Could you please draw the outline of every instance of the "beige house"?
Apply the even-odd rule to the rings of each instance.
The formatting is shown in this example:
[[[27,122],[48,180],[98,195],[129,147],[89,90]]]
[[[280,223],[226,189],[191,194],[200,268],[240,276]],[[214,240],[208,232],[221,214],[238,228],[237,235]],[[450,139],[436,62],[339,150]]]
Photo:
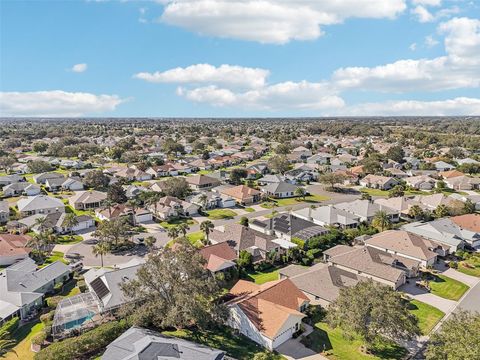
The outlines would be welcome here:
[[[80,191],[76,193],[76,194],[69,198],[69,203],[74,209],[79,210],[86,210],[100,208],[103,204],[103,202],[108,198],[106,193],[94,190],[89,190],[87,191]]]

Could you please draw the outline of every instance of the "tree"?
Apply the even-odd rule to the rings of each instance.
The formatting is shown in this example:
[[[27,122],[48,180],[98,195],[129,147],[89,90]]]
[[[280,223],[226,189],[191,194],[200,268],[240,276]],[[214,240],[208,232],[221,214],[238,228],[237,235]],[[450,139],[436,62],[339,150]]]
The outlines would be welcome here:
[[[268,167],[274,171],[275,172],[283,174],[284,173],[289,170],[289,166],[290,166],[288,159],[283,155],[278,155],[271,157],[268,161]]]
[[[154,326],[158,328],[164,328],[173,327],[179,329],[194,325],[201,329],[206,329],[218,324],[222,324],[227,315],[226,309],[219,301],[222,292],[216,281],[204,267],[205,261],[202,255],[186,239],[180,239],[174,249],[166,247],[155,254],[151,254],[146,262],[136,273],[136,278],[121,285],[126,297],[132,300],[132,306],[125,309],[127,313],[131,313],[133,322],[140,326]]]
[[[238,260],[237,261],[238,266],[245,269],[251,267],[251,266],[253,263],[253,258],[252,254],[245,250],[241,250],[243,251],[240,251]]]
[[[256,353],[253,358],[253,360],[277,360],[278,358],[279,357],[275,354],[271,352],[262,352],[260,353]]]
[[[275,153],[279,155],[286,155],[290,153],[291,152],[291,148],[289,144],[279,144],[275,149]]]
[[[460,312],[454,312],[452,316],[442,324],[440,329],[432,334],[427,344],[426,360],[467,360],[480,358],[480,314],[463,311]]]
[[[162,147],[163,150],[168,154],[184,153],[185,151],[184,146],[178,143],[172,139],[171,138],[167,138],[169,139],[166,139]]]
[[[208,244],[209,240],[209,235],[212,229],[213,231],[214,227],[214,224],[209,220],[204,220],[200,225],[200,229],[205,235],[206,241]]]
[[[48,149],[49,145],[48,143],[44,142],[35,142],[32,147],[33,151],[39,153],[43,153]]]
[[[464,214],[470,214],[475,213],[476,209],[476,206],[474,202],[473,204],[473,201],[469,199],[466,199],[468,200],[464,203],[464,207],[463,210]]]
[[[92,253],[96,256],[94,257],[100,256],[101,260],[101,267],[103,267],[104,266],[103,257],[105,255],[110,251],[110,246],[108,242],[104,241],[101,241],[92,247]]]
[[[376,228],[381,232],[382,232],[386,229],[388,229],[391,224],[390,219],[387,213],[383,210],[378,210],[374,215],[374,217],[372,221],[372,225]]]
[[[136,226],[136,210],[140,207],[140,203],[139,200],[134,198],[127,201],[127,205],[132,211],[132,222],[133,226]]]
[[[165,195],[170,196],[176,197],[180,199],[184,199],[192,192],[188,184],[184,178],[177,177],[173,177],[168,179],[163,182]]]
[[[330,190],[335,190],[335,185],[343,183],[346,179],[346,177],[342,174],[330,173],[326,173],[328,174],[324,174],[319,177],[319,181],[324,184],[330,185]]]
[[[95,170],[87,173],[85,177],[84,182],[86,186],[87,187],[99,190],[100,189],[106,189],[110,182],[110,179],[100,170]]]
[[[448,216],[450,212],[449,207],[443,204],[441,204],[437,206],[437,207],[434,211],[434,213],[435,217],[440,218]]]
[[[156,241],[155,237],[150,235],[151,236],[146,237],[144,241],[145,244],[149,249],[151,251],[153,250],[155,245]]]
[[[247,170],[244,168],[235,168],[230,171],[230,180],[234,185],[238,185],[242,183],[242,179],[246,178],[248,174]]]
[[[41,160],[35,160],[28,162],[28,164],[27,165],[30,173],[41,173],[50,171],[54,169],[52,165],[49,163],[45,161]]]
[[[361,161],[361,165],[363,165],[363,172],[366,174],[374,174],[381,171],[382,167],[378,159],[368,157]]]
[[[331,327],[339,327],[345,332],[351,335],[357,334],[361,336],[368,347],[387,338],[395,340],[409,340],[420,333],[416,317],[410,313],[401,295],[390,287],[375,282],[370,279],[368,280],[359,282],[357,285],[340,289],[340,293],[337,299],[329,306],[329,310],[327,316],[327,321]]]
[[[69,229],[70,236],[73,232],[73,228],[79,224],[78,219],[75,213],[67,213],[65,216],[64,223],[63,221],[63,226]]]
[[[306,194],[307,193],[305,189],[306,188],[301,187],[297,187],[295,190],[295,194],[297,197],[301,197],[304,201],[305,200]]]
[[[126,202],[127,202],[128,198],[127,199],[126,193],[123,187],[118,183],[116,183],[111,185],[108,189],[107,194],[107,199],[111,201],[113,203],[122,204]]]
[[[179,223],[181,224],[177,225],[177,228],[184,238],[186,235],[188,231],[190,228],[188,224],[186,223]]]
[[[204,193],[202,193],[199,197],[199,201],[202,207],[202,208],[206,210],[208,201],[208,196]]]
[[[396,197],[400,197],[404,196],[405,192],[405,190],[404,186],[400,185],[396,185],[390,190],[388,196],[390,197],[388,198]]]
[[[103,221],[99,223],[95,232],[94,235],[100,239],[98,240],[104,241],[110,244],[114,244],[116,247],[122,241],[126,239],[127,234],[130,228],[125,217],[118,217],[108,221]]]
[[[413,218],[416,219],[423,217],[424,213],[422,209],[419,205],[413,205],[409,210],[408,215]]]
[[[396,162],[400,163],[404,162],[405,153],[402,147],[397,145],[398,146],[393,146],[388,149],[386,153],[386,157]]]
[[[16,160],[13,156],[1,156],[0,159],[0,168],[5,170],[5,172],[9,173],[12,166],[13,165],[15,164]]]
[[[177,226],[171,226],[167,231],[167,236],[173,240],[177,238],[180,232]]]
[[[240,223],[241,225],[247,227],[248,227],[249,223],[249,219],[247,217],[243,216],[242,218],[241,216]]]

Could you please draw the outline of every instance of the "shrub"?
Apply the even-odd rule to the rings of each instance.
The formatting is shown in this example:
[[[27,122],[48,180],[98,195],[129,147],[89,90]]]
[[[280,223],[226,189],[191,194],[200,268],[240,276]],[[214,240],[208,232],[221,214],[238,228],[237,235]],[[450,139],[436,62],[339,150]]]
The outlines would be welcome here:
[[[46,324],[52,321],[53,321],[54,316],[55,312],[53,310],[49,312],[41,315],[40,317],[40,321],[44,324]]]
[[[61,301],[63,297],[61,296],[50,296],[52,297],[48,297],[46,300],[47,307],[51,309],[55,309],[60,301]]]
[[[2,327],[1,326],[1,330],[3,330],[10,334],[11,334],[18,328],[19,324],[19,318],[17,317],[15,317],[10,320],[4,323]]]
[[[303,240],[299,238],[295,238],[295,237],[291,239],[291,243],[292,242],[297,245],[299,249],[304,250],[305,248],[305,244],[307,243]]]
[[[306,253],[308,257],[312,257],[314,258],[318,257],[322,254],[322,250],[320,249],[311,249],[306,252]]]
[[[32,344],[40,346],[44,343],[46,339],[46,335],[45,332],[42,331],[37,334],[33,336],[31,340]]]
[[[83,293],[87,291],[88,289],[88,288],[84,280],[81,280],[77,282],[77,285],[80,291],[81,292]]]
[[[58,360],[67,360],[83,358],[87,358],[91,355],[96,354],[102,350],[128,328],[128,324],[126,320],[122,320],[118,321],[112,321],[101,325],[94,329],[74,338],[70,338],[59,342],[54,343],[48,347],[42,350],[35,355],[35,360],[49,360],[53,359]]]

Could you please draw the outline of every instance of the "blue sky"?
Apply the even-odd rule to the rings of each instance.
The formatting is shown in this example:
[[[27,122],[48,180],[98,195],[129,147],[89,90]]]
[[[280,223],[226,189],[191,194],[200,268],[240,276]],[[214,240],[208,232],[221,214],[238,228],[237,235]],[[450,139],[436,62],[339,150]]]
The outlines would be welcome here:
[[[480,115],[480,1],[442,0],[294,0],[233,0],[81,1],[41,1],[1,0],[0,115],[7,116],[305,116],[352,115]]]

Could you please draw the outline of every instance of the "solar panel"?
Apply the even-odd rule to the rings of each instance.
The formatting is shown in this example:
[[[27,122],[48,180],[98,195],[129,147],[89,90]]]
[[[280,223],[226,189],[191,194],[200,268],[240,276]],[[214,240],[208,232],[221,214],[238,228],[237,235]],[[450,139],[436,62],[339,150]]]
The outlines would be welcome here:
[[[101,278],[98,278],[94,280],[90,284],[96,294],[100,299],[104,297],[110,293],[109,289],[107,287]]]

